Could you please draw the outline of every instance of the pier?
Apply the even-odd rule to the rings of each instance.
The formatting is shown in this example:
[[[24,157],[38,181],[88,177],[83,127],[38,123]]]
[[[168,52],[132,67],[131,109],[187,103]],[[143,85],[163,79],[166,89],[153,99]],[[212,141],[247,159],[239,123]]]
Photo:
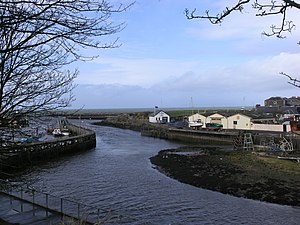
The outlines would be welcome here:
[[[64,125],[72,134],[72,136],[62,137],[56,138],[52,140],[42,142],[30,143],[19,143],[12,146],[6,147],[0,149],[0,176],[3,177],[9,176],[13,172],[17,171],[21,171],[37,162],[46,160],[60,156],[68,154],[72,154],[77,152],[84,151],[92,149],[96,147],[96,136],[94,131],[81,127],[68,123]]]

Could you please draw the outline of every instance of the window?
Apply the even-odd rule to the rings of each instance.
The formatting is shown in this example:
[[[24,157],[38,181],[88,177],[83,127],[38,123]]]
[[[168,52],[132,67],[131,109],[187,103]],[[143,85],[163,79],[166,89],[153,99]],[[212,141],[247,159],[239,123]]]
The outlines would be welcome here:
[[[237,125],[237,121],[233,121],[233,125]]]

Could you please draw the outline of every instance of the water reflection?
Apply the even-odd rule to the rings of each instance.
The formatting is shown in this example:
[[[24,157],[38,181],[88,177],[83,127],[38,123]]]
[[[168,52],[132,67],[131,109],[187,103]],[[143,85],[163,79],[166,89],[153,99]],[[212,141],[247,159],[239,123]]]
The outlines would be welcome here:
[[[137,132],[106,127],[101,127],[85,124],[96,131],[97,137],[97,149],[68,157],[64,158],[55,163],[51,163],[33,171],[23,179],[34,181],[35,186],[58,196],[75,199],[95,206],[102,209],[111,210],[112,215],[117,215],[119,219],[112,224],[216,224],[297,224],[300,219],[300,209],[238,198],[198,188],[185,184],[180,183],[160,173],[152,167],[148,157],[155,155],[159,150],[177,147],[179,145],[163,140],[140,136]]]

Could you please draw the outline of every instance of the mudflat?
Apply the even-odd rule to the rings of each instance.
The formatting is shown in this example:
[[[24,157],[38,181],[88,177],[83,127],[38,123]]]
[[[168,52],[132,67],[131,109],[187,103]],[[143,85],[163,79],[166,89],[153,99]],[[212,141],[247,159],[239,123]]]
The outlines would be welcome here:
[[[295,206],[300,206],[300,164],[292,161],[278,159],[277,156],[267,155],[262,155],[255,153],[244,151],[226,151],[219,147],[183,147],[176,149],[162,150],[157,155],[150,158],[151,162],[155,165],[158,170],[179,181],[185,183],[198,187],[236,196],[279,204]]]

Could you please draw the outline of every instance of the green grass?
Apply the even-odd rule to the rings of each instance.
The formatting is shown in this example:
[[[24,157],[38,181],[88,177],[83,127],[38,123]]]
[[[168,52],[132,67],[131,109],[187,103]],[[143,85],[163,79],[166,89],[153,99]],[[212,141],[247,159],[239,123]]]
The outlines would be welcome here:
[[[273,170],[281,171],[282,173],[295,176],[299,176],[300,179],[300,164],[295,162],[296,161],[284,160],[280,159],[271,157],[257,157],[261,160],[265,162],[266,166]]]
[[[193,114],[192,111],[193,110],[178,110],[174,111],[170,111],[166,112],[170,115],[170,117],[174,118],[178,117],[182,117],[189,116]],[[194,113],[196,113],[195,111]]]

